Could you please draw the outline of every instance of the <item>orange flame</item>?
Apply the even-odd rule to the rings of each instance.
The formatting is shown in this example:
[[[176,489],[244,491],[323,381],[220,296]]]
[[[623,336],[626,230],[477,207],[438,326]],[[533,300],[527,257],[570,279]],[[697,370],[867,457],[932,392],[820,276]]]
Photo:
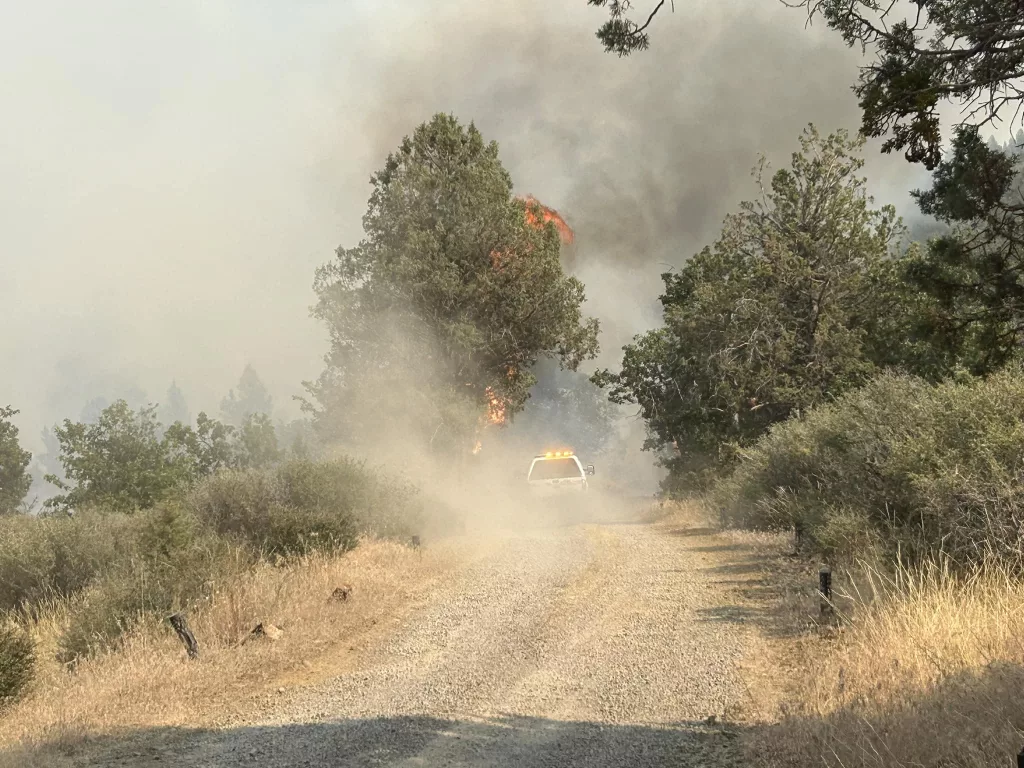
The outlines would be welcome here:
[[[549,222],[553,223],[559,232],[563,244],[568,245],[574,243],[575,235],[573,231],[558,212],[542,204],[530,194],[516,198],[525,202],[528,206],[525,212],[525,218],[528,224],[537,228],[542,228],[545,223]],[[497,250],[492,250],[489,255],[492,266],[496,270],[501,271],[508,258],[508,254]]]
[[[545,223],[549,222],[553,223],[559,232],[563,243],[567,245],[573,243],[575,239],[575,233],[559,213],[555,210],[544,205],[531,195],[526,195],[518,198],[527,203],[526,218],[528,223],[539,228]],[[534,208],[538,209],[540,214],[540,222],[534,212]]]
[[[482,449],[482,442],[479,440],[477,440],[472,450],[473,455],[479,454]]]
[[[506,405],[491,387],[487,387],[485,391],[488,402],[487,415],[486,417],[489,424],[499,425],[505,423],[505,417]]]

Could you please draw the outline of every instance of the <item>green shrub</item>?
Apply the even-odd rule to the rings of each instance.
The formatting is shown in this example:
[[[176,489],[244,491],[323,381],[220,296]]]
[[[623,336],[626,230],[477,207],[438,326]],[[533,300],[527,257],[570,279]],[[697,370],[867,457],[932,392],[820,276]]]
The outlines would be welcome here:
[[[275,555],[295,555],[317,550],[343,550],[352,548],[362,533],[386,536],[403,535],[416,526],[419,515],[416,490],[410,486],[383,478],[359,462],[344,458],[328,461],[292,460],[272,470],[250,470],[222,472],[202,482],[189,497],[189,503],[197,516],[220,534],[236,537],[263,553]]]
[[[20,696],[30,683],[34,675],[35,663],[34,645],[30,636],[19,628],[8,626],[0,626],[0,709]]]
[[[110,578],[101,585],[93,586],[73,600],[69,623],[59,637],[57,659],[65,663],[70,663],[96,652],[116,647],[125,633],[135,626],[144,615],[144,606],[137,585],[126,579]]]
[[[137,537],[137,523],[125,515],[85,511],[73,517],[36,517],[25,515],[0,517],[0,612],[24,607],[30,609],[47,599],[71,596],[88,586],[113,562],[128,555],[134,548]]]
[[[1024,372],[1015,368],[987,378],[931,385],[910,377],[886,375],[828,405],[777,426],[744,455],[736,472],[716,487],[712,496],[727,523],[756,528],[802,527],[809,541],[829,554],[849,557],[883,553],[909,562],[940,556],[965,564],[993,558],[1021,563],[1024,522]]]
[[[72,517],[0,517],[0,611],[24,610],[32,615],[43,602],[56,598],[69,600],[70,620],[59,642],[59,658],[66,662],[118,644],[125,633],[141,621],[164,619],[171,612],[190,608],[210,593],[215,585],[264,556],[293,556],[315,551],[347,550],[355,546],[361,534],[400,537],[419,530],[422,520],[422,505],[416,488],[377,473],[351,459],[327,461],[294,460],[270,469],[223,471],[204,480],[182,501],[169,501],[132,514],[86,510]]]
[[[138,535],[133,547],[134,554],[111,562],[102,577],[72,601],[69,622],[59,641],[59,658],[67,664],[97,651],[115,648],[125,633],[142,621],[152,619],[160,621],[175,611],[190,609],[212,592],[216,584],[236,574],[255,559],[249,551],[240,551],[225,538],[217,535],[184,507],[177,504],[167,504],[137,513]]]

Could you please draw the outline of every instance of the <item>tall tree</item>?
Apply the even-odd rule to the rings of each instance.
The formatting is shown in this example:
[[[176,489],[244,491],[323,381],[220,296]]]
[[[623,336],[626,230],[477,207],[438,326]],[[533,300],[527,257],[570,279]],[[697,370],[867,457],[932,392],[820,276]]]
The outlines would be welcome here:
[[[373,189],[364,220],[365,239],[355,248],[338,248],[335,260],[317,270],[314,288],[319,298],[313,314],[327,325],[332,342],[325,371],[308,389],[315,402],[306,404],[322,434],[354,440],[372,438],[386,421],[420,433],[433,446],[468,447],[479,418],[501,421],[519,412],[535,379],[530,368],[541,357],[554,357],[571,370],[597,352],[597,321],[582,316],[583,284],[564,274],[559,260],[560,236],[553,223],[538,228],[527,219],[542,220],[541,212],[512,196],[512,181],[499,160],[497,143],[487,143],[472,124],[466,129],[452,116],[438,114],[407,137],[371,180]]]
[[[221,406],[221,413],[227,423],[233,426],[240,427],[248,416],[255,414],[263,414],[270,416],[273,411],[273,400],[265,386],[251,364],[247,364],[241,376],[236,390],[232,389],[222,401]]]
[[[31,485],[32,479],[26,470],[32,458],[31,453],[21,448],[18,438],[19,431],[11,419],[19,412],[11,407],[0,407],[0,516],[17,512]]]
[[[167,391],[164,402],[159,409],[159,419],[163,425],[169,425],[179,422],[186,424],[191,422],[190,412],[181,390],[173,380]]]
[[[770,426],[864,381],[876,370],[876,356],[887,352],[891,339],[877,338],[878,318],[900,313],[891,291],[877,290],[888,278],[891,249],[902,229],[891,207],[874,209],[859,173],[863,139],[851,140],[844,130],[822,138],[812,126],[805,131],[789,168],[778,170],[765,187],[762,167],[757,171],[761,198],[741,205],[740,213],[728,216],[719,239],[690,260],[679,272],[664,274],[664,326],[639,337],[625,349],[621,371],[596,373],[594,382],[609,387],[613,402],[638,404],[649,430],[648,448],[671,448],[668,464],[677,473],[729,465],[736,447],[750,444]]]

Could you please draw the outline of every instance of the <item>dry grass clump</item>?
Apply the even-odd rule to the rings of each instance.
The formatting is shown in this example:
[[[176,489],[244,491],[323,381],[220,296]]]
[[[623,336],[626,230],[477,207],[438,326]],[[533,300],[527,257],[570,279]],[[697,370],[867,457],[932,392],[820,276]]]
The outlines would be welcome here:
[[[938,766],[978,768],[1013,764],[1012,759],[1024,744],[1024,672],[1024,585],[1002,568],[986,568],[964,577],[934,565],[914,572],[902,571],[894,580],[872,574],[872,595],[854,595],[857,617],[833,640],[806,639],[799,651],[800,660],[781,722],[754,736],[752,750],[762,766],[827,766],[836,768]]]
[[[217,588],[207,601],[190,616],[190,624],[200,644],[201,657],[188,662],[183,647],[165,621],[146,620],[126,636],[119,650],[105,652],[80,660],[72,673],[54,660],[56,645],[72,612],[65,601],[54,602],[32,628],[39,650],[39,674],[28,695],[5,715],[0,730],[0,766],[58,765],[87,746],[91,737],[153,727],[209,724],[226,714],[252,705],[252,694],[343,670],[360,646],[376,629],[399,617],[410,601],[449,568],[453,559],[442,550],[426,553],[392,542],[370,541],[343,555],[314,553],[280,568],[262,563]],[[272,623],[284,631],[278,641],[247,639],[255,624]],[[330,599],[339,585],[352,585],[352,595],[345,601]]]

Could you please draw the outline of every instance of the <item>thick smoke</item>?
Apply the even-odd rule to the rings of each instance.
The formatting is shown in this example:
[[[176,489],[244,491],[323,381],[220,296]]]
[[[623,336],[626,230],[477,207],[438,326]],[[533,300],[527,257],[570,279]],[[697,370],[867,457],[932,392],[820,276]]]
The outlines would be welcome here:
[[[824,28],[805,29],[803,15],[771,0],[686,2],[659,19],[650,52],[623,61],[602,52],[593,32],[604,16],[581,0],[449,0],[435,3],[353,2],[139,4],[110,0],[86,7],[68,0],[59,8],[22,5],[0,32],[1,95],[8,117],[0,127],[0,171],[4,175],[0,243],[0,356],[7,371],[0,383],[0,403],[22,408],[19,424],[31,449],[43,425],[77,414],[93,398],[142,389],[157,401],[175,379],[193,411],[212,411],[250,361],[282,405],[320,372],[325,334],[308,316],[313,271],[337,246],[357,243],[371,174],[405,135],[437,111],[451,112],[498,141],[517,188],[565,214],[578,236],[578,276],[587,283],[588,311],[603,323],[601,366],[617,364],[621,345],[659,321],[660,272],[678,266],[716,235],[724,215],[756,192],[748,173],[762,151],[778,166],[787,162],[803,126],[858,128],[858,107],[850,91],[859,57]],[[900,157],[880,157],[869,147],[867,173],[879,198],[909,209],[907,189],[921,184]]]

